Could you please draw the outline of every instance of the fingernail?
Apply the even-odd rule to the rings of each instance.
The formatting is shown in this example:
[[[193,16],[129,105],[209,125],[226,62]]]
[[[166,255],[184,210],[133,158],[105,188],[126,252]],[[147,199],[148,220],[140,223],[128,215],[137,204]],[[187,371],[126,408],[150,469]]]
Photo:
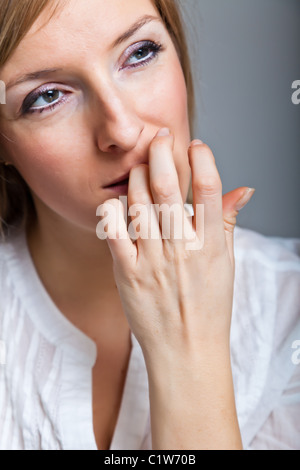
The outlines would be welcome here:
[[[198,146],[203,145],[203,141],[199,140],[200,139],[196,139],[192,141],[190,145],[190,147],[194,147]]]
[[[157,134],[157,137],[161,137],[168,136],[170,135],[170,131],[169,128],[163,128],[159,130]]]
[[[242,197],[237,203],[235,207],[237,211],[239,211],[243,209],[251,199],[255,191],[255,189],[253,188],[247,188]]]

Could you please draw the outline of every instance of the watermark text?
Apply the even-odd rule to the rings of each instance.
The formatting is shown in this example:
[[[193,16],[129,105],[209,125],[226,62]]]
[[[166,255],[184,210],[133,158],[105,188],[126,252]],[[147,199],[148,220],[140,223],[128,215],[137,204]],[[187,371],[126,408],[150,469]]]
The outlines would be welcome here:
[[[103,218],[97,225],[96,233],[99,239],[104,240],[108,238],[113,239],[125,239],[129,236],[132,240],[143,239],[159,240],[161,238],[165,240],[181,240],[185,242],[185,249],[189,251],[200,250],[204,247],[204,204],[197,204],[195,210],[194,222],[192,216],[184,212],[182,205],[178,204],[169,205],[167,204],[133,204],[128,208],[127,196],[120,196],[119,200],[122,203],[124,211],[120,210],[122,205],[108,202],[100,205],[97,209],[96,215]],[[129,215],[132,218],[127,229]]]
[[[0,104],[6,104],[6,86],[4,82],[0,80]]]
[[[300,80],[297,80],[292,83],[292,89],[297,90],[293,92],[292,97],[292,103],[295,105],[299,105],[300,103]]]
[[[295,340],[292,345],[292,349],[294,349],[295,350],[292,355],[292,363],[295,365],[300,365],[300,340]]]

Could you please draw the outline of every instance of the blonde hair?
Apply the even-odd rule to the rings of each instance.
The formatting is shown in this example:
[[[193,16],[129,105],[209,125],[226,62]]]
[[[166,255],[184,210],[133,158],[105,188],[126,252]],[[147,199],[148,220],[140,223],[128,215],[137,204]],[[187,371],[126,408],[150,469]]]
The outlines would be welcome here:
[[[52,17],[60,3],[49,0],[0,0],[0,68],[6,63],[44,9],[50,5],[54,6],[49,19]],[[28,186],[19,173],[13,166],[5,165],[5,155],[0,147],[0,236],[4,237],[12,228],[16,228],[26,223],[29,217],[34,211],[34,206]],[[176,0],[151,0],[162,18],[178,52],[186,82],[188,97],[188,102],[191,132],[193,128],[194,103],[193,83],[188,51],[181,15]]]

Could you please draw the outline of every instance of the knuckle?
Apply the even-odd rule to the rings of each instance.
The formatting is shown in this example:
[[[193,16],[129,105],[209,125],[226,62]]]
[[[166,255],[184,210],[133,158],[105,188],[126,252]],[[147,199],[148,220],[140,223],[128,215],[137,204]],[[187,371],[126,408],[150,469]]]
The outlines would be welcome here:
[[[208,176],[206,177],[201,177],[197,179],[194,183],[194,189],[204,195],[211,196],[218,195],[221,191],[222,193],[222,183],[219,177],[217,176]]]
[[[173,195],[177,192],[178,188],[176,183],[171,176],[169,176],[161,175],[160,177],[155,179],[151,184],[152,189],[157,196],[159,196],[163,198],[168,198]]]
[[[224,218],[224,228],[225,232],[229,233],[233,233],[234,230],[236,225],[237,220],[235,214],[231,214],[233,215],[225,215]]]

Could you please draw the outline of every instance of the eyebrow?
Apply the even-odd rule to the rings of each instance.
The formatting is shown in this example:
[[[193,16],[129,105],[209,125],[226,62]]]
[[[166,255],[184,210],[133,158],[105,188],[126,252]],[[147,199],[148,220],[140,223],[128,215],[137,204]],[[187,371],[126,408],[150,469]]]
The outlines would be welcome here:
[[[52,69],[47,69],[39,71],[26,74],[21,76],[15,80],[9,82],[6,86],[6,90],[7,90],[17,85],[27,81],[31,81],[35,80],[59,71],[62,71],[62,69],[54,68],[50,68]]]
[[[124,33],[115,40],[112,46],[112,48],[113,48],[121,44],[131,37],[139,30],[144,26],[149,23],[153,21],[157,21],[161,22],[161,18],[149,15],[145,15],[142,17],[136,22]]]
[[[145,25],[153,21],[157,21],[161,22],[161,18],[149,15],[145,15],[136,22],[124,33],[115,40],[112,45],[112,48],[114,48],[126,41]],[[36,79],[42,78],[56,72],[64,70],[60,68],[51,68],[26,74],[19,77],[9,82],[6,86],[6,90],[7,90],[19,84],[29,81],[38,80]]]

